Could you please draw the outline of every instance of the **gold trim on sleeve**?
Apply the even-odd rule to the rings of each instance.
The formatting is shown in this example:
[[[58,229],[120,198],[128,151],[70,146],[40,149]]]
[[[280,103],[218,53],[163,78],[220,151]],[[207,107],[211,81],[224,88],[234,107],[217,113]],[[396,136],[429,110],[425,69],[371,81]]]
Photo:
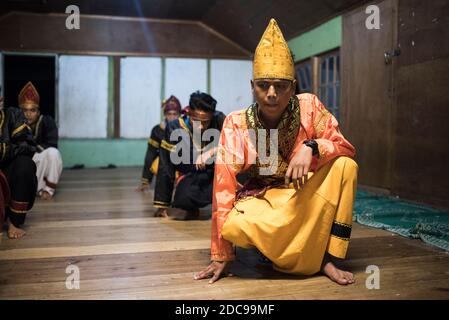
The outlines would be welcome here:
[[[25,124],[23,124],[17,128],[13,131],[11,136],[13,137],[25,128],[27,128],[29,127]]]
[[[176,145],[173,145],[169,143],[165,140],[162,140],[161,143],[160,147],[164,149],[169,151],[170,152],[174,152],[176,149]]]
[[[155,140],[151,138],[148,140],[148,144],[152,145],[153,147],[158,148],[160,147],[160,143]]]

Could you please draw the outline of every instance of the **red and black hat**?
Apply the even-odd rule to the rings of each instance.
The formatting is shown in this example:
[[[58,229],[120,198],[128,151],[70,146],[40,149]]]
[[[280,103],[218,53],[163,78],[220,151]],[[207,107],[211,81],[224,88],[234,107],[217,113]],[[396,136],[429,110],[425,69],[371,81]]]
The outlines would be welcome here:
[[[170,97],[162,102],[162,106],[164,113],[165,113],[169,111],[176,111],[179,113],[181,113],[181,106],[180,102],[175,96],[171,95]]]
[[[28,106],[39,107],[39,102],[40,98],[38,93],[36,89],[32,83],[28,82],[22,89],[20,92],[18,97],[19,107]]]

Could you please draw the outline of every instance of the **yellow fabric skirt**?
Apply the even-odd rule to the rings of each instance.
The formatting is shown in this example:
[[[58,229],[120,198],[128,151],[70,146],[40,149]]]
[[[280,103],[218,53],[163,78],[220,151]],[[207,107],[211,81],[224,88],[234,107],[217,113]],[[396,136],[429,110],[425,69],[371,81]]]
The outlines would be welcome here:
[[[249,197],[239,200],[229,214],[221,232],[224,239],[230,241],[239,247],[248,248],[256,247],[259,251],[272,261],[275,269],[279,271],[294,274],[310,275],[319,272],[325,252],[339,258],[345,258],[351,230],[353,205],[356,191],[358,166],[355,161],[347,157],[339,157],[320,168],[315,174],[309,173],[309,180],[302,190],[296,191],[292,184],[287,188],[274,188],[267,191],[263,198]]]

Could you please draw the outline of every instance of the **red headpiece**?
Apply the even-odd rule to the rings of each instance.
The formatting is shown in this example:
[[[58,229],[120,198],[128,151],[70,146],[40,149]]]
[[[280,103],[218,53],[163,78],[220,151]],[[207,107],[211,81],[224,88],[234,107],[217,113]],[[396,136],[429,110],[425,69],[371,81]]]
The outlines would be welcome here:
[[[181,113],[181,106],[180,102],[175,96],[171,95],[168,99],[163,101],[162,103],[162,107],[165,114],[167,112],[173,110],[179,112],[177,113]]]
[[[22,89],[19,94],[18,98],[19,106],[20,107],[27,105],[38,107],[39,107],[39,102],[40,98],[38,93],[36,89],[32,83],[28,82]]]

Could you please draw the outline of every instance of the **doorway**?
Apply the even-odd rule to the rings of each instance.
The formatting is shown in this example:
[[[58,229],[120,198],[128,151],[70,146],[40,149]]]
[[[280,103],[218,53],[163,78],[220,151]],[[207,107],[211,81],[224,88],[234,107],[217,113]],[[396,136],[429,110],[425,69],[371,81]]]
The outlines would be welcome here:
[[[41,113],[55,117],[55,56],[43,56],[15,54],[4,54],[4,74],[3,79],[4,87],[2,91],[5,100],[4,107],[18,107],[18,96],[21,90],[28,81],[32,82],[39,94],[40,98],[40,105]]]

